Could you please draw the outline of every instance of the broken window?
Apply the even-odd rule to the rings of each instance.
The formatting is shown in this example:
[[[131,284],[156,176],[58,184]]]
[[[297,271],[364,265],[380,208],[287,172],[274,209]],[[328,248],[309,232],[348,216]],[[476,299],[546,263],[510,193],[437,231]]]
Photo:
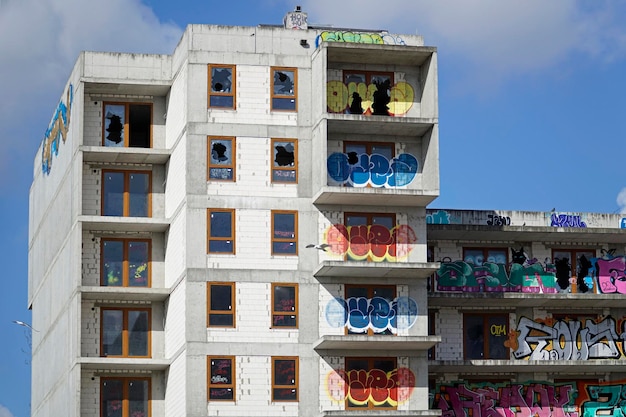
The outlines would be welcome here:
[[[297,111],[297,68],[279,68],[273,67],[271,70],[271,110]]]
[[[236,109],[236,104],[235,94],[236,88],[236,73],[234,65],[208,65],[208,84],[209,88],[208,97],[208,106],[212,108],[217,108]]]
[[[210,137],[207,144],[208,150],[208,180],[235,181],[235,154],[236,156],[235,138],[214,137]]]
[[[151,148],[151,123],[152,105],[144,103],[104,103],[103,119],[103,145],[107,147],[128,147]]]
[[[272,167],[272,182],[277,183],[297,183],[297,141],[292,139],[272,139],[271,144],[273,154]]]

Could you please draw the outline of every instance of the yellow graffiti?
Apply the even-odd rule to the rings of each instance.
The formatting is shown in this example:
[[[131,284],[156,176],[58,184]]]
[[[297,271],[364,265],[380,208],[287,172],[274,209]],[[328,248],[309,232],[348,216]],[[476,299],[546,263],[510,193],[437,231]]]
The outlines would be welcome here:
[[[506,325],[495,325],[495,324],[491,326],[490,331],[491,335],[498,336],[507,334],[506,329]]]
[[[44,173],[49,174],[51,168],[52,156],[58,154],[59,140],[59,136],[65,144],[69,128],[71,115],[71,107],[73,99],[73,85],[70,83],[66,96],[65,103],[60,101],[47,130],[46,130],[42,146],[42,169]]]
[[[327,82],[327,101],[328,111],[332,113],[341,113],[345,111],[352,105],[353,93],[357,93],[362,100],[361,104],[364,111],[363,115],[368,115],[372,114],[371,107],[373,103],[374,95],[377,89],[375,84],[370,84],[350,82],[347,86],[342,82],[337,80]],[[390,102],[388,105],[390,115],[395,116],[405,115],[413,106],[414,97],[414,90],[410,84],[403,81],[391,86],[390,93]]]

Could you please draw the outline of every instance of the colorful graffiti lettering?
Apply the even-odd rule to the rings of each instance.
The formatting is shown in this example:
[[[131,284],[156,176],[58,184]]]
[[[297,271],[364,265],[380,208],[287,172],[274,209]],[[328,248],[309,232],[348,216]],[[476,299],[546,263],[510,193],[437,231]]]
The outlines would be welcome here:
[[[60,137],[65,144],[70,123],[71,109],[73,98],[73,86],[71,83],[66,94],[65,103],[61,100],[58,105],[44,135],[42,146],[42,172],[47,175],[51,172],[52,157],[58,155]]]
[[[336,80],[327,82],[327,101],[328,111],[332,113],[341,113],[348,112],[356,93],[361,100],[361,105],[364,110],[362,114],[368,116],[373,114],[372,106],[374,102],[374,96],[377,91],[377,86],[373,83],[369,84],[351,82],[346,85],[342,81]],[[390,87],[389,96],[388,111],[391,116],[398,116],[405,115],[413,105],[414,96],[415,96],[413,87],[407,83],[402,81]]]
[[[426,218],[426,224],[451,224],[451,215],[447,211],[443,210],[439,210],[433,212],[427,213]]]
[[[368,186],[377,187],[385,187],[389,188],[406,186],[414,180],[418,170],[418,161],[413,155],[407,154],[401,154],[389,161],[384,155],[376,154],[369,155],[365,154],[355,155],[352,153],[347,154],[341,153],[332,153],[327,160],[327,168],[329,177],[335,182],[344,185],[355,187],[364,187]]]
[[[626,257],[622,256],[618,256],[610,259],[594,258],[591,261],[593,268],[590,273],[595,273],[598,284],[598,293],[615,293],[626,294]]]
[[[356,405],[364,405],[371,403],[375,406],[394,407],[407,401],[414,390],[416,378],[414,373],[409,368],[399,368],[388,372],[379,369],[363,370],[353,370],[347,371],[343,370],[331,371],[326,378],[326,386],[327,392],[331,399],[338,402],[347,401]]]
[[[416,301],[407,297],[399,297],[393,300],[387,300],[381,297],[374,297],[370,299],[363,297],[353,297],[346,299],[336,298],[327,304],[325,312],[326,319],[329,325],[335,328],[346,327],[351,333],[367,333],[370,328],[375,333],[382,333],[388,330],[393,334],[397,334],[398,330],[408,329],[414,325],[417,319],[418,307]]]
[[[338,256],[347,256],[352,260],[370,260],[376,262],[394,262],[406,258],[412,250],[417,240],[416,234],[409,225],[398,225],[390,229],[381,225],[346,226],[342,224],[335,224],[328,228],[325,234],[325,243],[329,245],[328,252]]]
[[[587,226],[585,222],[581,220],[581,215],[573,215],[561,214],[551,213],[550,226],[555,227],[563,227],[582,228],[586,228]]]
[[[581,360],[610,358],[615,359],[624,357],[620,350],[622,342],[618,335],[616,321],[610,317],[606,317],[600,321],[596,321],[589,319],[583,320],[555,320],[551,319],[541,320],[532,320],[523,316],[518,323],[516,331],[508,337],[516,339],[508,342],[514,349],[513,353],[516,359],[539,360]]]
[[[316,49],[323,41],[330,42],[360,43],[369,44],[407,45],[400,36],[386,33],[369,33],[346,31],[323,31],[316,37]]]

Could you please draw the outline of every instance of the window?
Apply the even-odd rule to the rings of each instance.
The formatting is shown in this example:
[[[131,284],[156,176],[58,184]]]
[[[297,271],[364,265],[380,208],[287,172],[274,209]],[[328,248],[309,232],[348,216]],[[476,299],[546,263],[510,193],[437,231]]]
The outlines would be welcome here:
[[[510,357],[509,350],[504,344],[508,336],[508,324],[509,318],[507,314],[488,314],[476,313],[476,314],[463,314],[464,326],[464,355],[465,359],[504,359],[508,360]]]
[[[298,324],[297,320],[298,314],[297,304],[298,294],[298,288],[297,284],[272,284],[272,328],[281,328],[285,327],[290,328],[297,328]]]
[[[102,175],[102,185],[103,189],[102,196],[102,215],[106,216],[147,217],[151,217],[151,173],[147,171],[111,171],[105,170]]]
[[[105,101],[103,115],[103,145],[106,147],[128,147],[151,148],[152,104],[140,103],[106,103]]]
[[[272,401],[298,401],[298,358],[294,357],[272,357]]]
[[[336,162],[338,166],[333,169],[338,177],[347,179],[349,180],[341,182],[343,186],[370,187],[373,185],[378,186],[384,185],[388,180],[390,168],[395,154],[395,145],[391,143],[348,142],[344,142],[344,153],[348,160],[346,165],[345,160]]]
[[[208,223],[208,246],[207,244],[208,253],[235,254],[235,211],[231,209],[207,209]]]
[[[297,183],[297,141],[292,139],[272,139],[271,146],[273,154],[272,167],[272,182],[277,183]]]
[[[150,240],[128,239],[102,239],[101,244],[101,286],[108,286],[139,287],[150,287],[150,262],[151,244]]]
[[[207,358],[208,376],[208,399],[211,401],[235,401],[235,358],[231,356],[220,357],[216,356]]]
[[[346,300],[349,306],[355,305],[349,308],[348,317],[347,334],[384,335],[392,334],[391,330],[394,322],[396,312],[392,308],[392,303],[396,296],[396,287],[392,285],[345,285]]]
[[[397,408],[390,402],[398,398],[398,381],[393,381],[387,380],[394,371],[397,372],[397,362],[396,358],[367,358],[345,357],[345,368],[347,376],[348,394],[346,397],[346,408],[353,409],[358,408],[367,409],[382,408],[393,409]],[[373,396],[372,392],[377,392],[382,395]]]
[[[235,327],[235,283],[208,283],[207,286],[208,313],[207,324],[208,327]]]
[[[235,181],[235,167],[236,147],[235,138],[215,137],[209,137],[207,145],[208,153],[208,180]]]
[[[150,309],[138,309],[116,308],[103,307],[101,310],[101,356],[106,357],[150,357]]]
[[[465,262],[477,266],[482,266],[486,262],[494,263],[504,265],[508,264],[507,258],[508,252],[506,248],[464,248],[463,253],[463,258]]]
[[[101,407],[101,417],[149,417],[151,413],[151,405],[150,398],[151,382],[149,378],[120,377],[108,378],[100,378],[101,390],[101,397],[100,401]]]
[[[395,214],[353,213],[344,213],[345,224],[349,229],[349,235],[347,239],[349,242],[349,249],[346,256],[346,260],[358,260],[363,261],[384,260],[392,244],[395,248],[395,243],[393,232],[396,225],[396,221]]]
[[[297,221],[298,219],[297,212],[293,211],[271,211],[272,221],[271,227],[272,229],[272,255],[297,255]]]
[[[571,281],[570,277],[577,277],[575,284],[577,284],[572,286],[572,291],[583,293],[590,291],[594,291],[594,280],[590,275],[591,259],[596,257],[595,250],[580,250],[558,249],[552,249],[552,257],[558,286],[563,290],[569,288]]]
[[[236,109],[236,73],[234,65],[208,65],[208,84],[209,88],[208,97],[208,107],[217,108]]]
[[[271,110],[297,111],[297,68],[283,68],[271,67]]]
[[[345,85],[348,89],[348,106],[345,112],[350,114],[383,115],[389,115],[389,109],[388,105],[391,100],[391,89],[394,82],[393,77],[393,73],[382,73],[358,71],[344,71],[344,81]]]

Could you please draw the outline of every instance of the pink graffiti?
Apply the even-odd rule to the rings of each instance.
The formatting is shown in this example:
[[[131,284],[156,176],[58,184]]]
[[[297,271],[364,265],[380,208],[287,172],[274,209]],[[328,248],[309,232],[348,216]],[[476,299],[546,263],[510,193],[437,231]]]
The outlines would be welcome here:
[[[601,293],[615,293],[626,294],[626,257],[620,256],[608,260],[606,259],[597,259],[598,277],[598,285]]]
[[[342,224],[335,224],[326,231],[325,238],[331,253],[341,256],[346,255],[353,259],[364,260],[370,258],[374,261],[394,261],[407,257],[417,240],[416,234],[409,225],[398,225],[390,230],[384,226],[376,225],[346,226]]]
[[[326,379],[326,386],[329,396],[336,401],[343,401],[347,400],[351,403],[357,405],[364,405],[370,403],[376,406],[390,406],[395,407],[409,399],[414,389],[416,379],[414,374],[409,368],[399,368],[388,372],[377,369],[367,370],[354,370],[346,371],[342,369],[330,372]]]

